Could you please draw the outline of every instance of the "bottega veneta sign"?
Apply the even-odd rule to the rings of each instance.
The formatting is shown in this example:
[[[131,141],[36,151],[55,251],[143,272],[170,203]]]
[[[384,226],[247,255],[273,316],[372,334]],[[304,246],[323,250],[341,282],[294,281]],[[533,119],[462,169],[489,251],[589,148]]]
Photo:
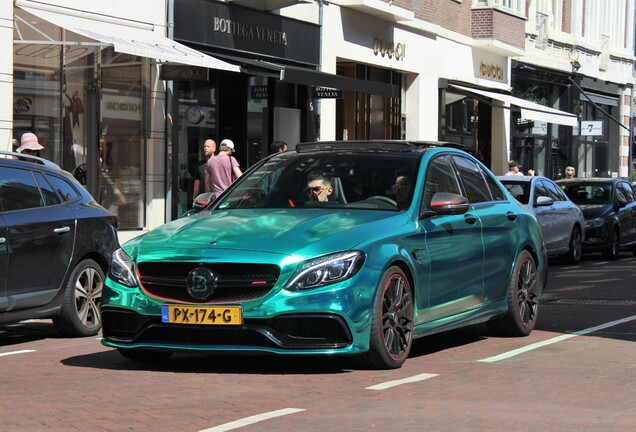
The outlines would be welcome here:
[[[320,98],[327,99],[327,98],[334,99],[343,99],[343,91],[339,89],[336,89],[324,87],[314,87],[312,93],[312,97],[315,99],[322,99]]]

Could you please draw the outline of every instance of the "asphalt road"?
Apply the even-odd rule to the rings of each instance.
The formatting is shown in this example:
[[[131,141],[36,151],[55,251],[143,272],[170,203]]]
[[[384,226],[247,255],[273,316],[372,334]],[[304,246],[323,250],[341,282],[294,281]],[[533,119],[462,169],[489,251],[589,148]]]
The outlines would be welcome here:
[[[303,357],[177,355],[162,364],[146,365],[130,363],[113,350],[102,346],[97,338],[67,339],[58,336],[50,321],[31,321],[0,328],[0,431],[318,431],[523,431],[636,431],[636,256],[624,253],[617,262],[602,261],[600,256],[585,257],[578,267],[553,262],[550,267],[549,284],[541,303],[537,328],[528,338],[492,338],[482,325],[417,340],[406,366],[394,371],[355,370],[347,360]]]

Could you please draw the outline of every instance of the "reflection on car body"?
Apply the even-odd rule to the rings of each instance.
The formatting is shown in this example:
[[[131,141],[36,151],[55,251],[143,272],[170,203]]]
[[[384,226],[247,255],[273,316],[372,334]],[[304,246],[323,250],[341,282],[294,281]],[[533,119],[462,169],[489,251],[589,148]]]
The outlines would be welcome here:
[[[632,250],[636,255],[636,195],[631,185],[626,180],[605,178],[574,178],[576,179],[560,180],[556,182],[574,203],[580,206],[584,214],[586,222],[586,234],[583,246],[583,252],[601,252],[608,259],[617,259],[620,249]]]
[[[484,322],[496,333],[521,336],[530,334],[536,322],[540,298],[547,276],[547,259],[541,231],[534,214],[517,202],[479,161],[462,151],[430,143],[349,141],[299,144],[294,151],[277,154],[255,165],[202,211],[169,223],[127,243],[114,254],[102,302],[103,342],[133,361],[166,358],[173,352],[183,350],[222,352],[261,352],[302,355],[353,355],[364,367],[399,368],[408,356],[414,338],[460,326]],[[332,190],[327,201],[313,201],[307,188],[309,176],[317,172],[329,179]]]
[[[579,206],[571,201],[555,182],[543,176],[500,176],[499,179],[513,196],[520,202],[525,205],[536,214],[542,229],[548,255],[559,256],[571,263],[575,264],[579,262],[581,257],[583,240],[585,233],[585,219]]]

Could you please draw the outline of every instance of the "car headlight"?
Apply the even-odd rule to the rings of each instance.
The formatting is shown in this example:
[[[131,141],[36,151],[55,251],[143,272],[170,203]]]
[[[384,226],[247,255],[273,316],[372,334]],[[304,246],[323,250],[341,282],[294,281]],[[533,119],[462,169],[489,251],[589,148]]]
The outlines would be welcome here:
[[[605,219],[601,217],[602,218],[596,218],[590,219],[585,221],[585,226],[591,228],[601,227],[605,223]]]
[[[308,261],[300,265],[289,283],[287,284],[286,289],[291,290],[299,290],[316,288],[345,280],[354,276],[362,266],[364,259],[364,253],[357,251],[352,251],[330,255]]]
[[[132,258],[121,249],[117,249],[112,255],[112,259],[109,271],[109,276],[117,282],[130,287],[134,287],[138,286],[137,279],[135,275],[135,267]]]

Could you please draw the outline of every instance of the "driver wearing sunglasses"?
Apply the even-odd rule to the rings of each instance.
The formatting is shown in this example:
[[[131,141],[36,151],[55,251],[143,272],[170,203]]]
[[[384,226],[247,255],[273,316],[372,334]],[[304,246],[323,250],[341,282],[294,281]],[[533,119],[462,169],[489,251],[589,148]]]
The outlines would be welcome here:
[[[310,201],[326,202],[333,191],[330,179],[326,177],[320,173],[310,173],[308,179],[307,188],[306,188]]]

